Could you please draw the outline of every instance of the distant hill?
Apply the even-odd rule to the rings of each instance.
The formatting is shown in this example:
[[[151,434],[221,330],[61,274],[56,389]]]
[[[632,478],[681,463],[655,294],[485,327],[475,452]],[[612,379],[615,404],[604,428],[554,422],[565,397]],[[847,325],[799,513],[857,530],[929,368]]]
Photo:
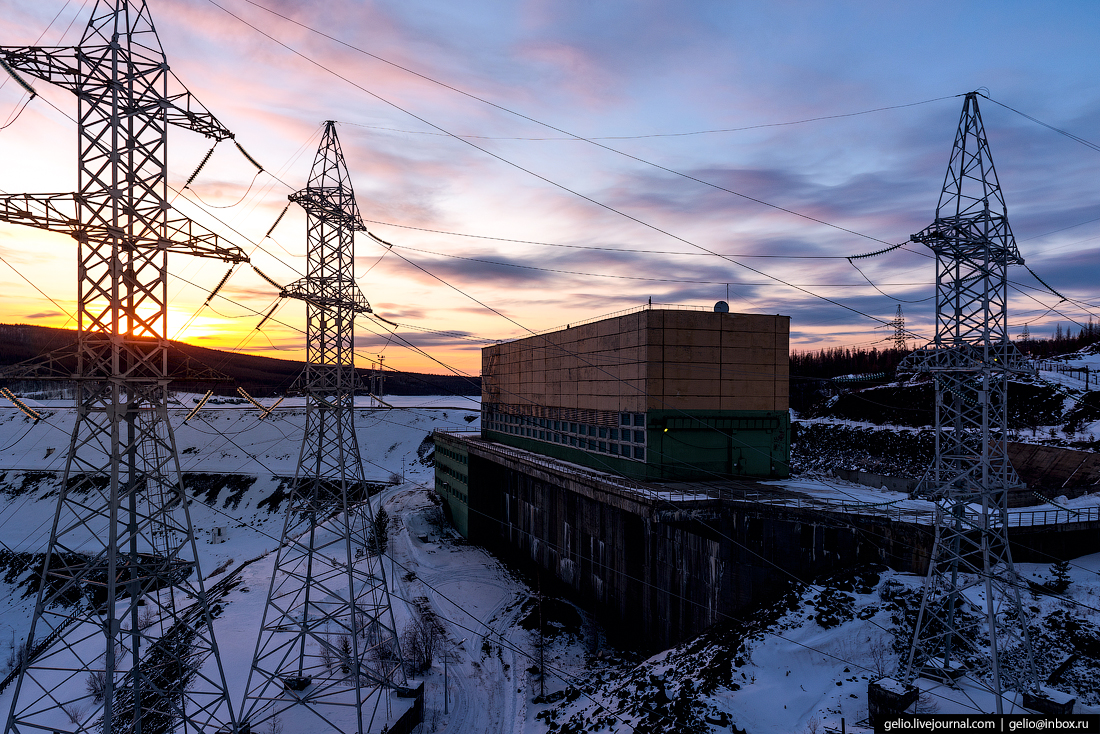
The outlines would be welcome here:
[[[297,361],[234,353],[173,341],[169,357],[170,371],[189,359],[216,370],[232,379],[234,383],[216,383],[195,385],[196,389],[214,389],[216,394],[234,394],[239,385],[257,398],[286,393],[303,370],[303,363]],[[16,325],[0,324],[0,366],[14,364],[75,344],[76,334],[75,330],[60,329],[31,325]],[[480,378],[393,371],[387,370],[385,374],[385,393],[393,395],[480,395]],[[359,370],[365,381],[368,370]],[[178,389],[187,385],[173,383]]]

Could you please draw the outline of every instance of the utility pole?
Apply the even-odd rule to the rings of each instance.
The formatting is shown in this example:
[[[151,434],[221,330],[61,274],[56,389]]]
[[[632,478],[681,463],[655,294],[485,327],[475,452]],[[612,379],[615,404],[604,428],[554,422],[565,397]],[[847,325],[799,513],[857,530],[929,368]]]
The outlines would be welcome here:
[[[537,588],[539,612],[539,666],[540,696],[545,696],[545,643],[543,613],[543,596],[541,592],[541,572],[537,576],[538,583]]]
[[[358,383],[354,362],[354,317],[372,311],[354,278],[354,231],[365,231],[333,122],[328,120],[307,186],[289,197],[307,211],[307,276],[283,289],[282,296],[306,301],[307,363],[300,383],[307,399],[306,425],[298,464],[286,507],[286,518],[246,690],[243,719],[254,730],[291,708],[312,714],[317,731],[364,734],[388,723],[374,719],[388,690],[406,684],[381,556],[355,557],[354,547],[369,548],[368,536],[374,526],[354,424],[354,391]],[[303,732],[311,729],[299,715]]]
[[[0,220],[68,234],[78,242],[76,351],[54,353],[36,365],[8,371],[6,376],[70,380],[76,384],[76,417],[27,641],[28,656],[15,682],[5,732],[33,732],[56,730],[59,710],[84,712],[74,724],[77,732],[238,731],[212,626],[213,591],[204,588],[172,430],[168,420],[168,369],[168,254],[177,253],[243,263],[245,253],[172,210],[167,197],[167,126],[175,125],[220,141],[234,136],[172,76],[145,0],[98,0],[77,47],[1,47],[2,65],[27,89],[22,73],[72,91],[77,98],[78,191],[64,194],[12,194],[0,196]]]
[[[1006,681],[1026,693],[1037,693],[1038,686],[1025,609],[1019,596],[1023,583],[1013,565],[1007,537],[1007,496],[1010,489],[1022,486],[1007,455],[1007,398],[1009,373],[1029,370],[1009,338],[1007,324],[1007,266],[1023,263],[1007,219],[1007,213],[978,107],[978,93],[967,94],[934,223],[911,239],[932,249],[936,259],[936,332],[933,344],[907,358],[900,369],[930,374],[935,382],[935,458],[916,492],[936,502],[936,534],[916,628],[902,676],[907,683],[922,674],[947,680],[962,674],[968,656],[989,656],[991,688],[999,715]],[[1001,666],[1010,650],[1015,661],[1009,672]],[[985,609],[969,610],[974,602]]]
[[[445,634],[444,639],[444,685],[444,702],[445,706],[444,713],[445,715],[449,714],[449,692],[448,669],[448,665],[451,652],[451,648],[448,637]],[[467,638],[464,638],[455,645],[459,647],[464,644]]]
[[[378,384],[378,390],[377,394],[379,398],[384,397],[384,363],[385,355],[380,354],[379,357]]]

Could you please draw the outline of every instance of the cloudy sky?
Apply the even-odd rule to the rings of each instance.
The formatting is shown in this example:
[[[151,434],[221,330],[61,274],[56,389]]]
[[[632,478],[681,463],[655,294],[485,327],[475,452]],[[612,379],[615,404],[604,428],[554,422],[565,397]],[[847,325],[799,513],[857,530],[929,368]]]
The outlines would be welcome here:
[[[1094,2],[595,2],[551,1],[153,0],[151,11],[172,69],[273,175],[257,173],[230,142],[222,143],[189,191],[175,200],[176,208],[252,253],[255,265],[279,282],[293,281],[304,267],[305,215],[293,206],[270,239],[262,240],[295,189],[304,186],[325,119],[336,120],[362,214],[389,249],[360,234],[356,244],[358,282],[377,312],[400,327],[364,321],[358,341],[363,359],[383,353],[388,367],[421,371],[478,373],[481,345],[654,302],[705,306],[728,298],[733,311],[790,314],[793,348],[884,344],[890,330],[877,327],[902,303],[910,330],[931,337],[933,265],[919,245],[858,261],[862,275],[844,258],[903,242],[932,221],[966,91],[984,88],[981,109],[1014,231],[1027,264],[1070,301],[1061,302],[1020,267],[1012,272],[1010,323],[1041,334],[1089,320],[1100,266],[1100,152],[1007,109],[1100,144],[1100,11]],[[301,357],[304,307],[285,302],[260,332],[254,329],[278,294],[248,268],[240,268],[208,308],[202,302],[227,269],[223,263],[173,257],[171,327],[189,342],[274,356]],[[0,177],[3,192],[62,192],[76,188],[73,94],[35,80],[40,97],[29,103],[15,82],[6,81],[0,95]],[[66,237],[0,223],[0,321],[69,326],[75,298],[75,243]],[[75,45],[95,0],[4,0],[0,44]],[[180,189],[211,145],[199,135],[173,128],[169,164],[172,185]]]

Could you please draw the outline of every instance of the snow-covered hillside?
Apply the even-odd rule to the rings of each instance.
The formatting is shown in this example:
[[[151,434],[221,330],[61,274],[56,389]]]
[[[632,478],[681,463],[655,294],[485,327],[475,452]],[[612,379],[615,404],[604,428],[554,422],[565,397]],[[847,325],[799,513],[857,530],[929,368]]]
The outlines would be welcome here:
[[[524,579],[441,523],[431,468],[418,450],[432,428],[477,429],[476,405],[460,398],[408,399],[416,407],[357,411],[359,438],[370,479],[387,481],[404,470],[404,478],[371,499],[390,516],[387,570],[398,630],[428,613],[438,621],[445,639],[449,697],[445,715],[443,650],[421,677],[426,684],[425,731],[535,734],[578,731],[809,732],[832,730],[865,731],[867,680],[895,670],[919,579],[878,568],[857,569],[810,585],[794,584],[785,599],[731,619],[694,640],[644,660],[637,653],[610,648],[592,617],[568,601],[548,595],[539,606],[537,579]],[[252,407],[221,405],[202,414],[203,420],[182,426],[183,408],[174,416],[184,472],[229,475],[195,495],[189,510],[202,542],[209,527],[227,527],[227,543],[198,543],[204,573],[223,566],[229,574],[248,562],[215,625],[234,702],[241,701],[255,640],[283,517],[270,500],[296,461],[301,427],[301,406],[292,406],[262,422]],[[1070,584],[1060,595],[1042,590],[1053,577],[1050,564],[1024,565],[1021,570],[1038,591],[1026,601],[1034,615],[1033,636],[1044,673],[1068,651],[1080,654],[1057,686],[1078,696],[1078,711],[1100,712],[1100,562],[1099,554],[1074,561],[1068,568]],[[0,414],[0,540],[18,552],[42,550],[56,499],[54,479],[41,473],[59,471],[72,418],[65,407],[46,404],[46,420],[34,426],[17,414]],[[0,576],[0,645],[18,641],[29,623],[34,581],[6,555],[7,569]],[[835,501],[910,501],[895,493],[834,481],[802,478],[788,483],[792,489]],[[920,707],[945,713],[972,711],[984,694],[970,683],[960,692],[925,683]],[[545,676],[540,676],[539,619],[543,620]],[[11,686],[0,697],[0,712],[10,706]],[[1070,500],[1074,507],[1100,501],[1094,497]]]

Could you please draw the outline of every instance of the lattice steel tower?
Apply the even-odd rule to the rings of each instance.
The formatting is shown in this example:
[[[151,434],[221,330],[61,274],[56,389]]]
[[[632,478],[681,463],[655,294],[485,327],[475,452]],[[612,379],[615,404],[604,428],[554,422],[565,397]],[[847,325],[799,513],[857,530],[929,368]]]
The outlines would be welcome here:
[[[358,381],[354,365],[354,318],[372,310],[354,280],[354,231],[365,231],[332,120],[328,122],[306,188],[289,196],[307,211],[307,276],[283,289],[282,296],[304,300],[307,313],[307,362],[301,385],[307,397],[306,428],[253,662],[242,717],[254,729],[277,716],[298,731],[368,732],[387,722],[375,718],[390,688],[405,684],[387,589],[354,426],[353,393]]]
[[[1010,687],[1030,692],[1037,691],[1032,651],[1020,591],[1022,583],[1012,563],[1007,536],[1007,492],[1021,485],[1007,455],[1007,394],[1009,373],[1028,369],[1009,339],[1007,325],[1007,267],[1023,263],[1014,239],[978,107],[977,92],[965,96],[962,114],[934,223],[911,239],[931,248],[936,258],[936,334],[932,345],[909,356],[904,367],[931,375],[935,384],[935,458],[917,490],[936,502],[936,536],[915,633],[903,676],[908,682],[922,673],[957,676],[968,657],[989,655],[989,675],[1000,714],[1002,691]]]
[[[30,653],[19,670],[5,731],[190,732],[237,729],[212,628],[213,591],[204,589],[167,411],[169,373],[167,317],[168,253],[173,252],[240,262],[246,255],[187,219],[169,215],[166,166],[168,124],[178,125],[218,140],[233,137],[171,74],[145,2],[99,0],[77,47],[2,47],[0,55],[8,68],[66,88],[78,96],[78,191],[72,194],[0,196],[1,220],[69,234],[78,241],[77,354],[24,371],[24,376],[75,380],[78,386],[77,413],[28,640]]]

